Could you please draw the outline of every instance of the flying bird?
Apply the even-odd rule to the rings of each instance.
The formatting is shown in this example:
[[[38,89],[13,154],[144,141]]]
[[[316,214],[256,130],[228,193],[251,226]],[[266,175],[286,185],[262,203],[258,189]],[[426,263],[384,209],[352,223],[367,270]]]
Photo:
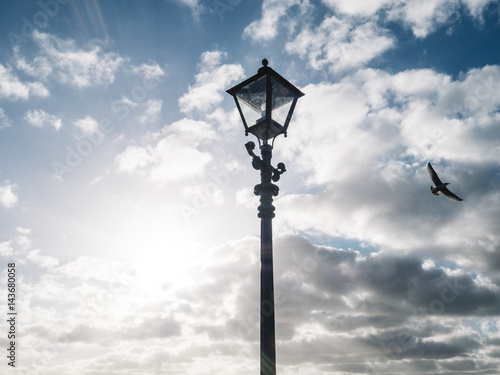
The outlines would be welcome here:
[[[443,195],[452,200],[457,201],[461,201],[463,200],[453,193],[446,187],[450,183],[442,183],[437,174],[434,170],[430,163],[427,164],[427,169],[430,177],[432,181],[436,186],[431,186],[430,189],[432,193],[433,194],[437,196],[442,191]]]

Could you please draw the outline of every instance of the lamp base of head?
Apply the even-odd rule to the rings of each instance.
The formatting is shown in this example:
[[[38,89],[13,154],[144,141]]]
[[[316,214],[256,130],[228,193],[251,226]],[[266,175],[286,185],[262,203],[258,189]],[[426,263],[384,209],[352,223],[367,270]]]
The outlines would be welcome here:
[[[266,144],[277,136],[281,134],[286,134],[285,128],[281,125],[275,121],[271,119],[269,123],[264,119],[258,122],[254,125],[249,127],[247,131],[252,134],[256,136],[260,140],[261,140]]]

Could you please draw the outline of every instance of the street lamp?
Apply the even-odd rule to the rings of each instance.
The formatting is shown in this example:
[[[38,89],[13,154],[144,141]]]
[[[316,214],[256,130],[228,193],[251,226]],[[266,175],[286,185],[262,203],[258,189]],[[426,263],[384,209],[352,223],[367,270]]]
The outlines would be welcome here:
[[[279,163],[275,169],[271,164],[272,148],[276,137],[282,133],[286,138],[289,123],[297,101],[304,94],[298,89],[267,65],[268,61],[264,59],[258,73],[227,91],[234,99],[245,128],[245,135],[252,134],[256,136],[261,150],[262,159],[254,153],[255,143],[251,141],[244,145],[252,159],[253,168],[260,171],[262,182],[254,187],[254,194],[260,197],[260,204],[258,208],[258,216],[261,220],[261,250],[260,337],[260,375],[276,375],[275,338],[274,295],[272,237],[272,220],[275,216],[273,203],[273,196],[278,196],[279,188],[270,181],[277,182],[286,169],[284,163]]]

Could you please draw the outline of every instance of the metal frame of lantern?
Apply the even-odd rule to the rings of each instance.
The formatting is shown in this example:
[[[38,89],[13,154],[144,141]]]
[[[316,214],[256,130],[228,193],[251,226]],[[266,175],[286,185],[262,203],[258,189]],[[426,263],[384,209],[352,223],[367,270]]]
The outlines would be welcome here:
[[[245,135],[252,134],[258,138],[260,146],[261,141],[266,145],[271,139],[273,142],[278,135],[282,134],[286,137],[289,124],[292,115],[298,98],[304,95],[301,91],[271,68],[267,66],[268,62],[265,58],[262,62],[263,66],[258,71],[258,73],[230,89],[225,92],[232,95],[234,99],[245,129]],[[249,121],[256,121],[250,124]],[[254,113],[252,117],[252,109]]]

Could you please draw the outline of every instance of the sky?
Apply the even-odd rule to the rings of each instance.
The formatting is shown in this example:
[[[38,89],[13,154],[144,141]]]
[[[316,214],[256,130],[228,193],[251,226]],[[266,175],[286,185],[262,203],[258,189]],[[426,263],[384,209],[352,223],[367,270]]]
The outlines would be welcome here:
[[[262,59],[306,94],[298,101],[286,138],[279,136],[274,143],[273,163],[284,162],[288,171],[281,176],[273,221],[277,368],[279,374],[341,375],[350,374],[494,374],[500,373],[500,2],[495,0],[195,0],[133,1],[19,0],[0,3],[0,290],[1,300],[0,347],[8,349],[7,295],[8,263],[16,264],[16,368],[9,367],[5,355],[0,365],[10,373],[50,375],[254,374],[259,372],[259,222],[253,186],[261,181],[243,145],[254,137],[246,137],[232,98],[225,91],[258,72]],[[428,161],[462,202],[431,194]]]

